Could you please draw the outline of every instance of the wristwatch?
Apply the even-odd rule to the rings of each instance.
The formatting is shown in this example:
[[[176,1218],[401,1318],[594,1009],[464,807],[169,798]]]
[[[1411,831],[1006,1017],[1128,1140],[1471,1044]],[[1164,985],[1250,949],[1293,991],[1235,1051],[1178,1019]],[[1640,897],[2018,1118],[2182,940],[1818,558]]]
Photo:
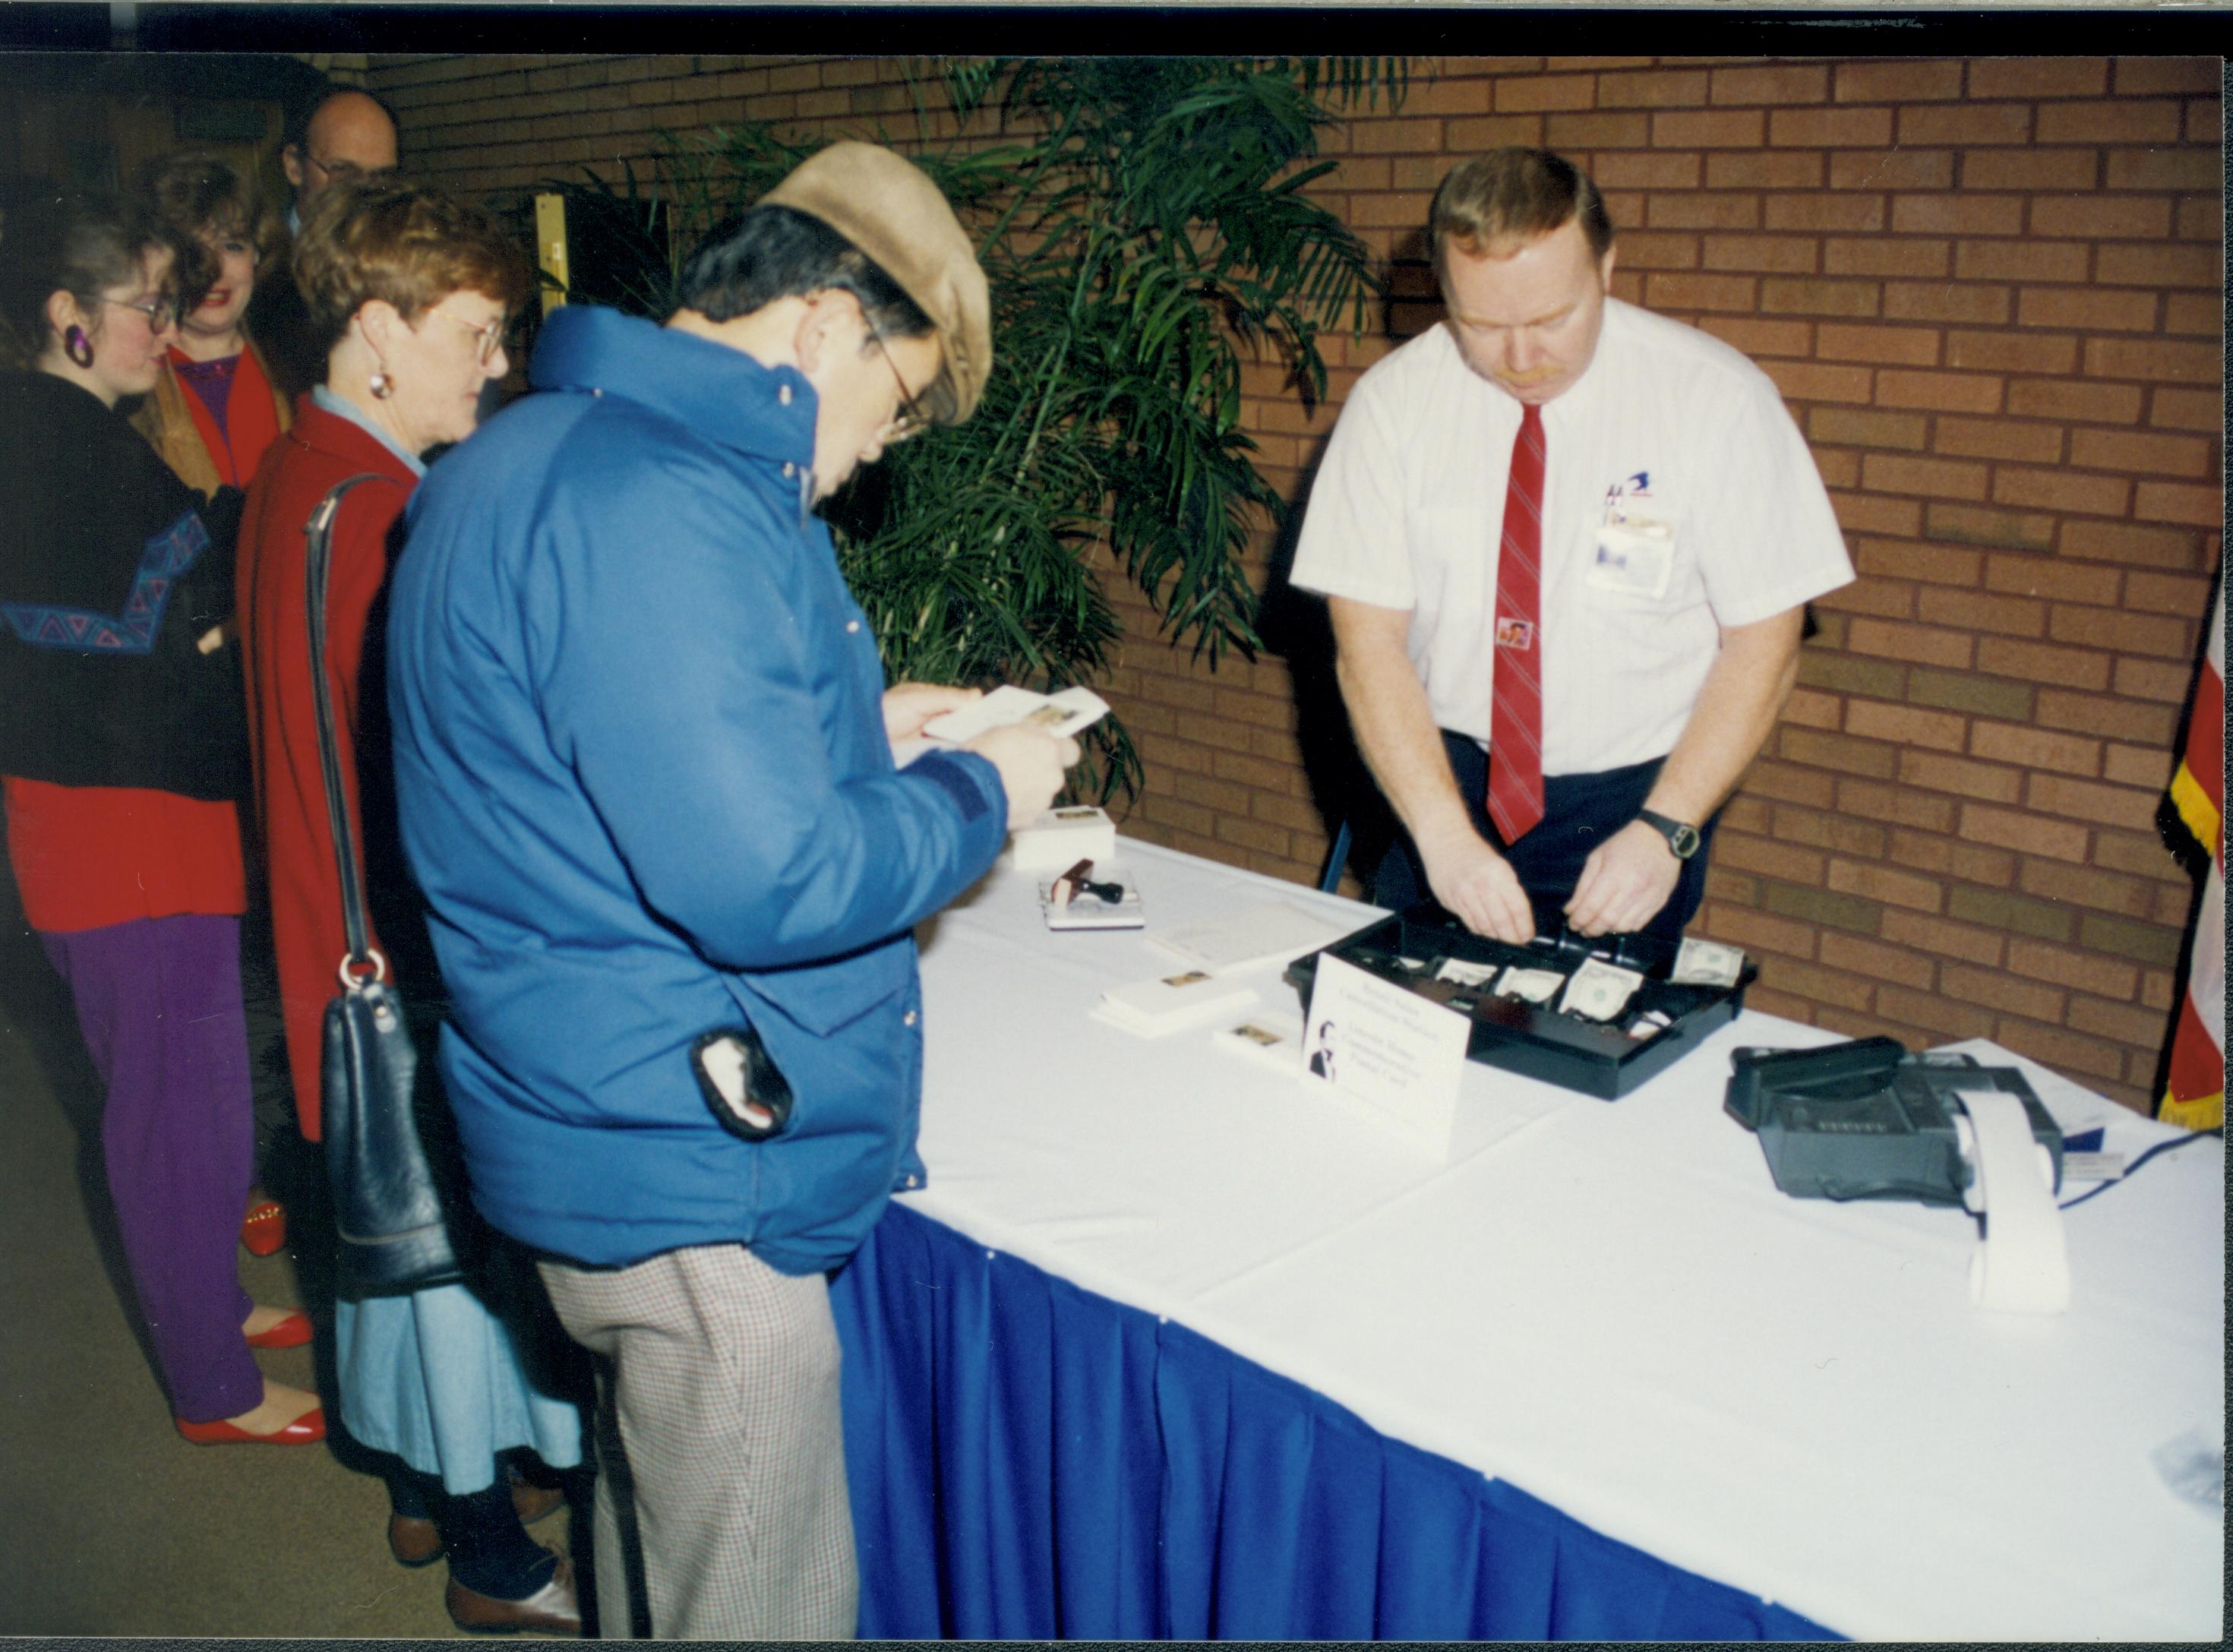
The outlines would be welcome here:
[[[1679,860],[1686,862],[1695,855],[1701,845],[1700,834],[1695,827],[1647,810],[1639,810],[1638,819],[1665,836],[1673,855]]]

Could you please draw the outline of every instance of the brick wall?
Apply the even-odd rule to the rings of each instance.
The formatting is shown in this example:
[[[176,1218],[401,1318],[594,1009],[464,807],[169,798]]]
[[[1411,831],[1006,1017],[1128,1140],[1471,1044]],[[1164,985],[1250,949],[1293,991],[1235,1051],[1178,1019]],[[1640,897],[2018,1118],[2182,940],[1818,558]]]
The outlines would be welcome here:
[[[1436,316],[1420,236],[1431,190],[1454,158],[1503,142],[1546,143],[1595,175],[1622,230],[1616,292],[1714,333],[1752,354],[1781,387],[1830,486],[1862,578],[1821,604],[1790,712],[1725,816],[1701,931],[1744,945],[1761,960],[1758,1006],[1852,1034],[1889,1031],[1917,1044],[1989,1035],[2131,1105],[2147,1105],[2193,892],[2152,825],[2221,550],[2223,217],[2218,59],[2059,57],[1867,60],[1455,58],[1428,62],[1400,111],[1363,114],[1329,135],[1340,167],[1318,190],[1386,263],[1396,296],[1374,336],[1329,341],[1330,401],[1306,409],[1270,365],[1248,369],[1247,417],[1273,481],[1296,498],[1356,374]],[[715,57],[374,58],[368,75],[404,113],[406,164],[481,194],[651,152],[653,133],[752,117],[809,131],[914,130],[908,95],[889,62]],[[1308,605],[1282,599],[1266,617],[1275,651],[1208,673],[1158,641],[1145,603],[1119,590],[1131,635],[1110,688],[1149,767],[1129,830],[1298,881],[1314,876],[1332,824],[1358,800],[1323,634]],[[1252,558],[1260,583],[1280,556],[1266,533]]]

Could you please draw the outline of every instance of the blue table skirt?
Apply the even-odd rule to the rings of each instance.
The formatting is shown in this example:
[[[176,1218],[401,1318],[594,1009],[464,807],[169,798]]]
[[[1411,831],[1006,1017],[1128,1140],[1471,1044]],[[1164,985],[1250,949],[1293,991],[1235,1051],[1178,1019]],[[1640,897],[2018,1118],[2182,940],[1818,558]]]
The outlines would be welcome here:
[[[1513,1486],[1379,1435],[1344,1409],[1183,1328],[1098,1297],[895,1205],[832,1288],[843,1353],[846,1445],[862,1577],[860,1634],[892,1639],[1836,1639],[1815,1623],[1603,1537]]]

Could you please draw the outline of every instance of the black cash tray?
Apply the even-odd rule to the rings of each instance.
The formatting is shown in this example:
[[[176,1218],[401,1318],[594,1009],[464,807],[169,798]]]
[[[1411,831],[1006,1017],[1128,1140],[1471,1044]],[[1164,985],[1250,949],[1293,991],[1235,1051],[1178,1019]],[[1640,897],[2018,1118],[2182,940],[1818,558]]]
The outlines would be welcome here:
[[[1637,934],[1585,937],[1567,931],[1517,946],[1475,934],[1431,900],[1387,918],[1289,965],[1283,978],[1298,991],[1306,1014],[1319,956],[1327,952],[1377,976],[1471,1014],[1468,1058],[1603,1099],[1618,1099],[1675,1063],[1736,1015],[1758,969],[1748,958],[1734,987],[1678,985],[1669,981],[1677,946]],[[1670,1018],[1670,1024],[1648,1037],[1633,1038],[1617,1024],[1600,1024],[1526,1001],[1499,998],[1488,990],[1432,979],[1441,961],[1555,970],[1568,976],[1592,955],[1646,976],[1624,1019],[1654,1009]],[[1401,963],[1406,957],[1421,960],[1426,967],[1415,972]]]

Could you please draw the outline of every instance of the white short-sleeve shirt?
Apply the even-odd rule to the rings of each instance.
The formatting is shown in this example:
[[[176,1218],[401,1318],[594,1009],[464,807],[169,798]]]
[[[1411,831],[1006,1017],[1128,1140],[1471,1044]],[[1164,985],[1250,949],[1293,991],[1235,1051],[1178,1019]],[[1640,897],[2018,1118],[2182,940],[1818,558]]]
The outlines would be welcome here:
[[[1772,381],[1739,352],[1698,330],[1609,298],[1596,354],[1582,379],[1542,409],[1547,448],[1540,639],[1546,774],[1592,773],[1663,757],[1672,749],[1718,652],[1720,628],[1761,621],[1852,582],[1854,570],[1815,465]],[[1521,404],[1468,367],[1449,328],[1439,325],[1373,366],[1345,403],[1313,485],[1291,578],[1297,587],[1411,613],[1408,646],[1439,726],[1488,742],[1493,663],[1491,621],[1510,452],[1521,419]]]

